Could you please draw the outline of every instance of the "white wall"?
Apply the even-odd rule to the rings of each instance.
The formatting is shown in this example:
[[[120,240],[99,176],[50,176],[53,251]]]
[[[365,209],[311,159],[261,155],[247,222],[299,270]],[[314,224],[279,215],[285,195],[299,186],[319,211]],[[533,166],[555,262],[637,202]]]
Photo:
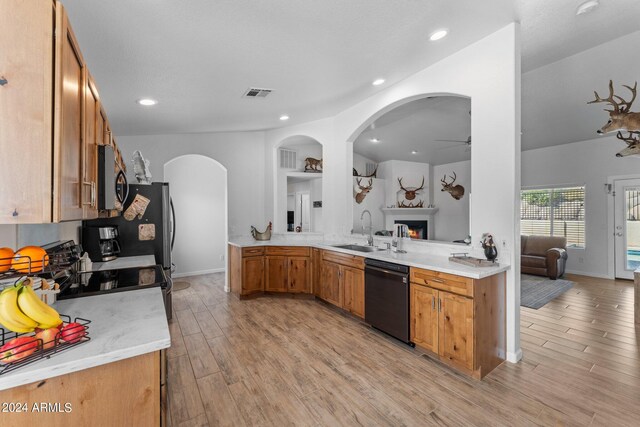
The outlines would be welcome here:
[[[254,225],[259,229],[265,228],[270,218],[265,218],[265,168],[264,159],[265,153],[264,132],[236,132],[232,133],[218,133],[130,136],[122,136],[118,138],[118,144],[128,165],[129,182],[136,182],[133,173],[133,168],[130,162],[134,150],[141,150],[145,158],[149,160],[154,182],[158,182],[164,179],[163,165],[174,158],[187,154],[199,154],[214,159],[227,169],[229,220],[229,235],[250,236],[250,226]]]
[[[614,232],[607,227],[611,214],[608,210],[608,204],[613,197],[605,192],[604,185],[611,176],[640,175],[640,158],[634,157],[616,158],[615,154],[626,146],[612,135],[585,141],[522,152],[522,187],[538,186],[585,185],[585,249],[568,248],[567,271],[581,274],[613,278],[613,246],[609,247],[609,236]]]
[[[368,163],[374,163],[372,164],[378,163],[373,160],[354,152],[353,155],[353,168],[355,168],[360,175],[366,175],[367,170],[366,169],[367,162]]]
[[[171,160],[164,165],[164,181],[169,182],[175,211],[176,223],[175,245],[172,254],[172,260],[176,267],[175,277],[224,271],[227,236],[227,171],[216,161],[201,155],[184,155]]]
[[[277,213],[279,201],[274,198],[276,148],[285,138],[296,135],[308,135],[323,144],[325,165],[323,177],[324,193],[323,218],[326,232],[345,234],[352,228],[353,210],[351,181],[353,161],[353,140],[378,117],[404,103],[430,95],[454,94],[471,97],[473,111],[471,129],[474,140],[472,147],[472,178],[475,196],[471,202],[472,222],[471,236],[475,246],[484,230],[492,230],[497,241],[502,242],[499,261],[511,264],[507,277],[507,359],[516,362],[521,356],[519,337],[520,270],[517,255],[519,251],[519,208],[520,176],[520,63],[519,26],[515,22],[392,86],[376,90],[371,97],[332,117],[308,123],[267,131],[266,173],[273,178],[267,189],[267,210]],[[273,206],[268,205],[270,199],[275,200]]]
[[[434,239],[445,241],[462,240],[469,234],[470,226],[471,172],[471,161],[464,161],[454,163],[439,165],[433,167],[434,184],[434,197],[433,202],[439,209],[435,216],[435,234]],[[456,179],[455,184],[462,185],[465,189],[464,196],[459,200],[454,199],[448,192],[443,192],[440,181],[446,173],[447,182],[451,181],[450,176],[456,173]],[[485,231],[493,233],[491,229]]]

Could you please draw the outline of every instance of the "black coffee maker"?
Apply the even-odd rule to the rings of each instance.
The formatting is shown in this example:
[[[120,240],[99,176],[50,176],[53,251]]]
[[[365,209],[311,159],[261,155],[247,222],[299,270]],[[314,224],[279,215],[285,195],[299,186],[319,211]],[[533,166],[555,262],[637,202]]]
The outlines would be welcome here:
[[[82,229],[82,248],[86,251],[93,262],[104,262],[116,259],[120,251],[120,245],[118,241],[118,226],[84,226]]]

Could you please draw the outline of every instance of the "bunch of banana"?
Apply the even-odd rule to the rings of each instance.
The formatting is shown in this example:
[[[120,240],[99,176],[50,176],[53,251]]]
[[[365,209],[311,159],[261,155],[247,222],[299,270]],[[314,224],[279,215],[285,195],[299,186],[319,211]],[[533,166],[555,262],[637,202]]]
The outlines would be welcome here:
[[[22,312],[18,305],[19,292],[20,288],[15,286],[11,286],[0,293],[0,323],[5,328],[14,332],[20,333],[31,332],[38,326],[37,322],[26,315]]]
[[[18,306],[24,314],[38,323],[37,327],[41,329],[47,329],[56,327],[63,322],[57,311],[40,299],[30,285],[24,285],[19,289],[18,298]]]
[[[18,285],[9,287],[0,293],[0,324],[7,329],[19,333],[32,332],[36,328],[47,329],[56,327],[62,323],[62,320],[57,312],[41,300],[35,293],[31,286],[32,282],[31,279],[27,279],[26,284],[24,282]]]

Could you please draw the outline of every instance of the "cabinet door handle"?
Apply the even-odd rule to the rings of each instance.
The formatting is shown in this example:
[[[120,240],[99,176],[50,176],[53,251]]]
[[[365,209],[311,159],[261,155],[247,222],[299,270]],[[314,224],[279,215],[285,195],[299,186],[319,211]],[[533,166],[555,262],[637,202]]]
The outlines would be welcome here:
[[[442,310],[442,301],[439,297],[438,302],[438,312],[441,312]]]
[[[96,192],[97,194],[96,187],[97,187],[96,182],[91,181],[91,202],[92,202],[91,206],[94,208],[98,207],[97,206],[97,197]]]
[[[432,310],[435,310],[435,296],[432,296]]]

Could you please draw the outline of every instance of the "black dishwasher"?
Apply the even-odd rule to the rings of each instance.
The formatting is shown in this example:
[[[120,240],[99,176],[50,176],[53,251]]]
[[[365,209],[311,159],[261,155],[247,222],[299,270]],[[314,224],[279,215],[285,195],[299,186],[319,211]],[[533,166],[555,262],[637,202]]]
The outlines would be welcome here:
[[[365,261],[365,322],[378,329],[410,345],[409,324],[409,267],[368,258]]]

